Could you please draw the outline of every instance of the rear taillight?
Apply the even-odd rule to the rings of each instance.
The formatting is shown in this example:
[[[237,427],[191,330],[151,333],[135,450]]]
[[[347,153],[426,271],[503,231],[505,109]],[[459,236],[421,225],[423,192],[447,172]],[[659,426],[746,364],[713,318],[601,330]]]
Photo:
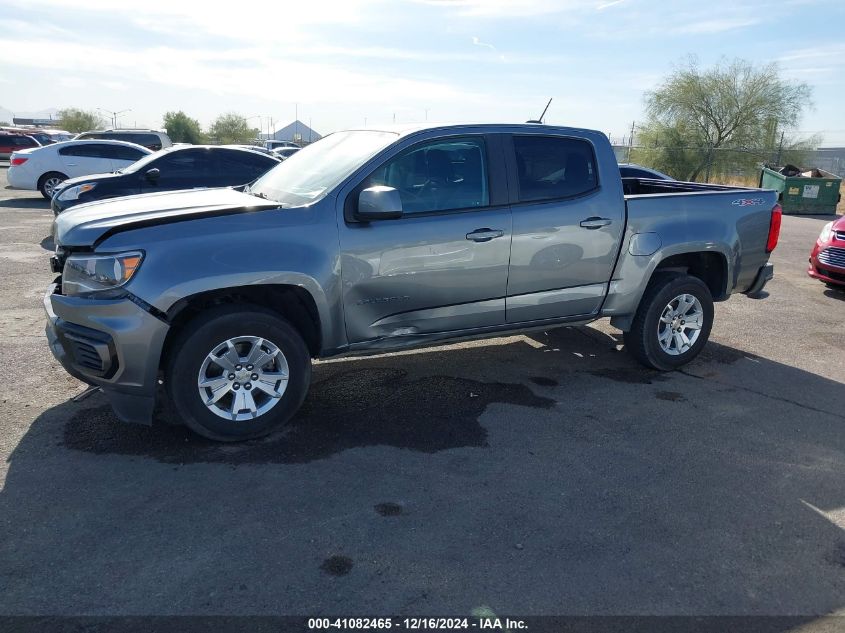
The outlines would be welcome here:
[[[778,242],[781,225],[782,215],[782,208],[780,204],[776,204],[772,209],[768,237],[766,247],[766,252],[771,253],[776,247]]]
[[[10,165],[14,166],[18,166],[23,164],[29,159],[25,157],[12,157],[10,161]]]

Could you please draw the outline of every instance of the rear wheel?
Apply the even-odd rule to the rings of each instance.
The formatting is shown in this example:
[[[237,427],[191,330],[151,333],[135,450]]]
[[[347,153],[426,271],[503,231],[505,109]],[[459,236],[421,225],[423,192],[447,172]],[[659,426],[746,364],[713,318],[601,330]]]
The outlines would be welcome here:
[[[311,366],[309,352],[302,338],[293,326],[273,313],[251,306],[227,306],[211,310],[191,322],[174,344],[169,356],[166,380],[170,397],[176,410],[187,426],[200,435],[217,441],[237,441],[263,436],[279,428],[293,416],[302,404],[310,383]]]
[[[678,273],[660,273],[653,278],[642,299],[629,332],[624,332],[625,347],[639,362],[648,367],[663,371],[670,371],[686,364],[698,355],[708,339],[712,326],[714,312],[711,294],[706,284],[698,278]]]
[[[43,175],[38,182],[38,188],[44,198],[50,200],[57,187],[59,187],[63,181],[67,180],[67,176],[58,172],[50,172]]]

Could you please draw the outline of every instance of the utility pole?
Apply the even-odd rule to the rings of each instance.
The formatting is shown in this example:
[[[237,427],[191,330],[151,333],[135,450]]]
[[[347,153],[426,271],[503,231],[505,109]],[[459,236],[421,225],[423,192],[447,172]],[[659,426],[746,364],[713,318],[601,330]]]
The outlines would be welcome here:
[[[783,146],[784,136],[784,131],[782,131],[778,150],[777,159],[775,163],[776,166],[779,167],[781,166],[781,159]]]
[[[709,183],[710,174],[711,170],[712,158],[713,147],[712,142],[708,147],[708,151],[707,158],[705,178],[705,183]]]
[[[425,121],[428,121],[428,116],[429,108],[425,108],[424,110],[425,114]]]
[[[628,141],[627,153],[626,162],[630,163],[630,156],[633,142],[633,138],[635,129],[635,122],[632,122],[631,130],[630,135]]]

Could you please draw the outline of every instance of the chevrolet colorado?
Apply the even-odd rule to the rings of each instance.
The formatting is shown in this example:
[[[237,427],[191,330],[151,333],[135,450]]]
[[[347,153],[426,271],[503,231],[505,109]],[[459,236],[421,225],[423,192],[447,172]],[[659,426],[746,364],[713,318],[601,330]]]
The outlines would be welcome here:
[[[588,130],[525,124],[436,126],[401,130],[358,130],[335,133],[301,150],[248,186],[139,195],[80,205],[56,217],[53,232],[57,250],[51,266],[60,275],[45,296],[49,347],[68,372],[103,391],[121,420],[150,424],[160,383],[183,422],[201,435],[224,442],[258,437],[280,427],[297,412],[309,388],[312,358],[412,347],[438,342],[588,322],[606,316],[623,331],[626,347],[642,365],[670,371],[694,359],[708,339],[713,320],[713,302],[728,299],[732,293],[757,294],[774,273],[768,257],[777,242],[781,216],[775,191],[635,178],[621,178],[611,145],[602,133]]]

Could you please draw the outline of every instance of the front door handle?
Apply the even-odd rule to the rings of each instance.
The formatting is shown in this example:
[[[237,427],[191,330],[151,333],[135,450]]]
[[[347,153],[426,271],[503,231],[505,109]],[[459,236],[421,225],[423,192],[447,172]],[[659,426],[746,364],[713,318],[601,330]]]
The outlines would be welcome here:
[[[487,228],[481,228],[466,234],[466,239],[477,242],[486,242],[496,238],[502,237],[504,235],[504,231],[500,230],[495,230]]]
[[[587,229],[594,230],[611,224],[612,220],[607,218],[595,217],[590,217],[580,222],[580,226]]]

